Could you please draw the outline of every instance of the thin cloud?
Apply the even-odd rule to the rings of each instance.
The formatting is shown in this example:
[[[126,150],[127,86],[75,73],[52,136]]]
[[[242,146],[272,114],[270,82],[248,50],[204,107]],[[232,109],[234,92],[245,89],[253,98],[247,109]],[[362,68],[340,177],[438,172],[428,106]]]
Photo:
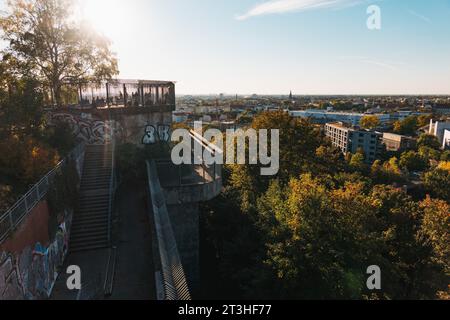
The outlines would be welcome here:
[[[363,63],[377,66],[381,68],[390,70],[391,71],[397,71],[399,66],[403,64],[404,63],[399,63],[388,61],[382,61],[374,59],[369,57],[359,56],[344,56],[339,58],[341,60],[352,60],[358,63]]]
[[[245,20],[253,17],[272,14],[278,14],[290,12],[299,12],[308,10],[330,8],[338,8],[355,5],[367,0],[271,0],[255,6],[248,11],[246,14],[236,15],[235,20]]]
[[[421,14],[420,14],[413,10],[409,10],[408,12],[412,15],[429,24],[431,24],[431,19]]]

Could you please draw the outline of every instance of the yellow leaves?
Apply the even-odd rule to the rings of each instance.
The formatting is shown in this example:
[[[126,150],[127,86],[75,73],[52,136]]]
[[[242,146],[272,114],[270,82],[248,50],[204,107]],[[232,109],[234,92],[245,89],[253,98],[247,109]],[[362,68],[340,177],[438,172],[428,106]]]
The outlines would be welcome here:
[[[439,166],[438,164],[438,169],[448,171],[446,172],[450,172],[450,161],[442,161],[444,162],[440,162]]]
[[[361,127],[365,128],[366,129],[372,129],[377,127],[378,125],[379,127],[380,122],[377,116],[366,116],[362,118],[360,122]]]
[[[37,147],[33,147],[32,152],[31,151],[32,158],[36,159],[38,157],[40,149]]]

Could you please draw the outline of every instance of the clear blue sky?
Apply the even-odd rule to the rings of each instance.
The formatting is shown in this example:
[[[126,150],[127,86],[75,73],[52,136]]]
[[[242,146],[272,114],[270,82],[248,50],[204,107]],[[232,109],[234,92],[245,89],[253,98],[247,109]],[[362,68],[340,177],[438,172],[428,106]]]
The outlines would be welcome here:
[[[120,62],[121,77],[169,80],[177,81],[177,93],[253,93],[268,94],[273,93],[318,94],[450,94],[450,0],[384,0],[378,1],[334,0],[128,0],[80,0],[84,5],[84,15],[112,39]],[[381,7],[382,27],[380,31],[371,31],[366,26],[367,15],[366,10],[371,3]]]

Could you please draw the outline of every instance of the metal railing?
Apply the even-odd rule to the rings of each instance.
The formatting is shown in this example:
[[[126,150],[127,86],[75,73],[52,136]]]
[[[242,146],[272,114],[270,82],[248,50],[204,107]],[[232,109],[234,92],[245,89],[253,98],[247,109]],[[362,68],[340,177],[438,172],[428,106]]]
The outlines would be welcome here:
[[[156,162],[157,171],[160,176],[161,185],[166,188],[174,187],[200,185],[214,182],[222,179],[222,169],[223,165],[216,163],[209,165],[202,160],[200,164],[187,164],[175,165],[171,160],[163,159],[157,159]],[[202,148],[202,156],[204,151],[208,151],[213,156],[218,154],[223,155],[223,151],[214,144],[209,142],[196,132],[192,130],[190,131],[192,155],[194,155],[194,144],[200,145]]]
[[[46,195],[52,182],[57,174],[62,172],[62,168],[71,160],[75,160],[79,165],[79,174],[82,166],[82,161],[80,161],[84,156],[85,144],[83,143],[75,148],[65,159],[60,162],[36,184],[9,209],[4,214],[0,216],[0,243],[4,241],[21,223],[25,218]]]
[[[173,231],[164,196],[162,191],[157,172],[155,162],[147,162],[147,169],[148,181],[151,197],[153,209],[153,217],[160,258],[163,283],[163,300],[191,300],[189,288],[179,254],[175,237]]]
[[[111,172],[109,188],[109,193],[108,214],[108,241],[111,246],[111,228],[112,220],[113,204],[115,195],[116,187],[115,163],[115,153],[116,145],[114,131],[114,129],[111,125],[111,130],[112,158]]]

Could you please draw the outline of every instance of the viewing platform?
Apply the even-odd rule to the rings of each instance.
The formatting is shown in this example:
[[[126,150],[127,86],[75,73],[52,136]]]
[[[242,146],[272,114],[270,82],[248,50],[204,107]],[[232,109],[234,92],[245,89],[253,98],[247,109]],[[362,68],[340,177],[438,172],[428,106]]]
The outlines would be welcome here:
[[[63,106],[58,110],[76,110],[93,113],[96,109],[100,115],[104,111],[124,114],[137,114],[142,112],[145,107],[146,111],[161,112],[171,112],[175,110],[175,82],[169,81],[150,80],[122,79],[116,79],[99,83],[67,84],[64,89],[69,93],[65,96]]]

